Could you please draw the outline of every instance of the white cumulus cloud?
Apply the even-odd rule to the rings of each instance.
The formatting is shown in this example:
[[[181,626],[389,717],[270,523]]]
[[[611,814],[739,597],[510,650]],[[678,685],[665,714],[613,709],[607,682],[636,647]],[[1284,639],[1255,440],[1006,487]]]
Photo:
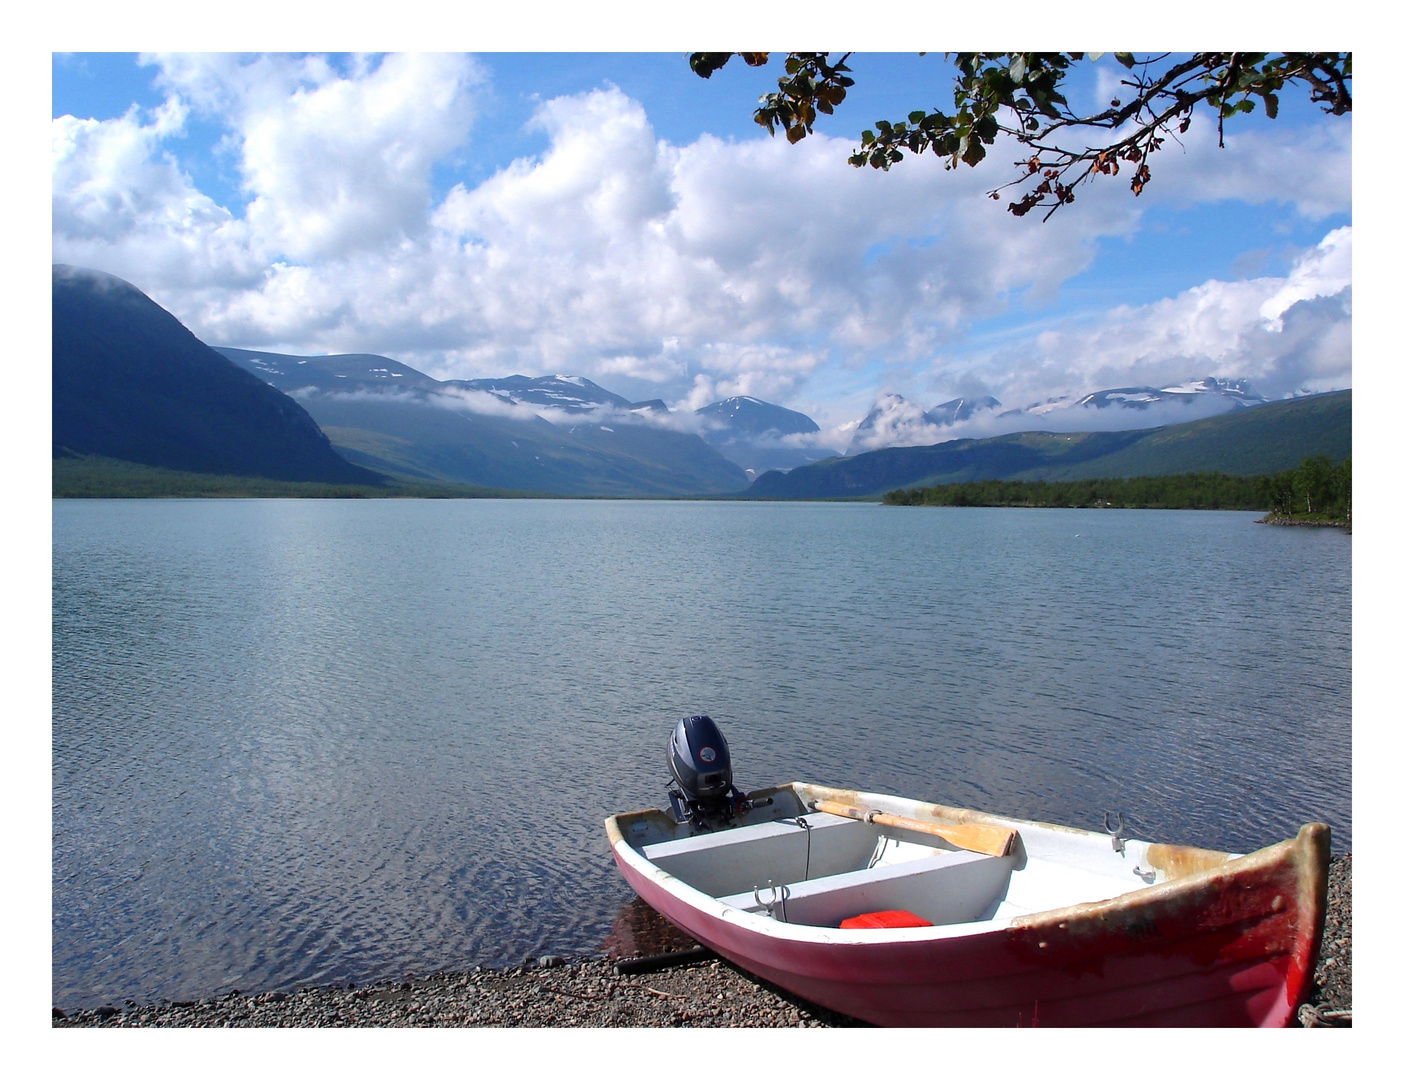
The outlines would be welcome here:
[[[1149,305],[1118,307],[1091,320],[1067,322],[992,353],[959,361],[963,377],[998,397],[1007,409],[1024,409],[1052,399],[1053,407],[1035,410],[1037,427],[1051,430],[1140,427],[1198,418],[1226,408],[1222,398],[1202,397],[1188,406],[1176,402],[1133,413],[1117,409],[1094,411],[1059,408],[1085,393],[1117,387],[1168,387],[1192,377],[1247,381],[1251,390],[1269,399],[1346,388],[1352,383],[1351,288],[1352,228],[1331,230],[1317,246],[1300,254],[1285,277],[1267,276],[1232,282],[1212,280]],[[980,437],[1030,429],[1030,416],[1001,417],[998,410],[979,413],[967,421],[933,430],[920,429],[918,406],[908,402],[906,411],[890,408],[879,429],[861,439],[864,446],[929,443],[954,438]]]
[[[923,157],[885,173],[848,166],[849,141],[817,134],[794,146],[764,137],[726,141],[706,134],[683,146],[658,138],[641,104],[612,86],[541,102],[531,123],[547,140],[541,153],[506,164],[482,183],[451,183],[457,155],[470,154],[488,69],[472,58],[450,55],[391,56],[336,65],[316,56],[153,55],[165,104],[105,122],[61,116],[53,124],[54,260],[102,269],[134,281],[210,343],[295,352],[382,352],[442,379],[564,372],[590,377],[634,400],[656,396],[689,410],[720,397],[750,394],[852,425],[878,393],[941,382],[1017,405],[1057,393],[1208,375],[1248,377],[1268,393],[1349,380],[1349,228],[1302,256],[1289,277],[1208,283],[1143,308],[1113,310],[1079,324],[1054,322],[1045,334],[988,355],[947,358],[974,324],[1026,307],[1032,314],[1095,262],[1099,240],[1135,237],[1144,208],[1173,201],[1280,201],[1307,218],[1349,209],[1350,128],[1325,124],[1242,135],[1229,155],[1201,133],[1156,155],[1156,178],[1141,201],[1106,177],[1045,224],[1015,218],[985,194],[1017,155],[1001,149],[978,170],[945,170]],[[220,206],[182,170],[175,150],[192,117],[224,127],[220,168],[236,176],[242,205]]]
[[[467,57],[444,54],[390,55],[374,66],[362,61],[344,76],[319,58],[261,57],[246,63],[224,54],[153,57],[161,66],[159,84],[181,100],[226,119],[232,128],[230,141],[239,156],[243,190],[251,197],[245,217],[266,249],[293,260],[336,259],[359,251],[375,251],[423,236],[432,207],[430,173],[432,166],[466,141],[475,114],[468,91],[482,76]]]

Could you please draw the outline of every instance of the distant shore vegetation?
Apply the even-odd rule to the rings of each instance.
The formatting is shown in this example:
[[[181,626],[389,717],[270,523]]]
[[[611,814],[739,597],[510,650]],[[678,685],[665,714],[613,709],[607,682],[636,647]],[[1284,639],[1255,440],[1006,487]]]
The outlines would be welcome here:
[[[1324,456],[1305,458],[1297,468],[1274,474],[1235,476],[1217,472],[1129,478],[1102,478],[1066,481],[986,480],[888,491],[882,499],[884,505],[911,506],[1022,507],[1185,509],[1266,511],[1268,522],[1334,525],[1349,525],[1351,508],[1351,459],[1335,462]]]
[[[1194,473],[1164,476],[1053,481],[988,480],[889,490],[882,498],[883,505],[976,507],[1178,509],[1266,511],[1265,523],[1351,526],[1351,459],[1335,462],[1324,456],[1305,458],[1297,468],[1274,474],[1238,476],[1221,473]],[[94,456],[68,455],[52,459],[52,497],[58,498],[283,498],[379,499],[388,498],[554,498],[547,494],[476,486],[387,479],[380,486],[282,481],[256,477],[189,473]]]
[[[284,481],[258,477],[185,472],[91,455],[69,455],[52,459],[52,498],[317,498],[340,499],[432,498],[442,499],[526,497],[541,497],[531,493],[470,485],[419,483],[388,478],[379,485]]]

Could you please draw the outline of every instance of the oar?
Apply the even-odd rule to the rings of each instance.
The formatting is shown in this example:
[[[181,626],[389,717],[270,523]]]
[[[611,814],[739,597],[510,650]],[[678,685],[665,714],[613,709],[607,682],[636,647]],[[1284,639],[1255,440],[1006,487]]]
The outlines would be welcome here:
[[[936,824],[878,811],[865,810],[852,805],[826,800],[818,800],[812,805],[819,811],[885,826],[926,833],[940,837],[960,848],[997,857],[1011,854],[1019,833],[1015,829],[975,824]]]

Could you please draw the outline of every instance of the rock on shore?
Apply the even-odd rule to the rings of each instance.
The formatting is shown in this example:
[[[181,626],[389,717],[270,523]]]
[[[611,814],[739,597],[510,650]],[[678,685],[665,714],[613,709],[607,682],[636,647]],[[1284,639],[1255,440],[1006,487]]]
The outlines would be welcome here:
[[[1316,966],[1313,990],[1308,1000],[1299,1011],[1299,1020],[1303,1026],[1352,1026],[1352,856],[1348,853],[1331,860],[1328,889],[1328,904],[1320,955]]]
[[[126,1003],[125,1009],[110,1005],[67,1015],[55,1008],[53,1027],[824,1027],[863,1026],[860,1022],[814,1006],[714,958],[649,974],[619,975],[609,958],[545,958],[519,968],[415,977],[363,987],[328,987],[245,995],[235,991],[219,998],[198,1002]],[[1298,1014],[1303,1026],[1348,1026],[1351,1022],[1351,854],[1331,860],[1326,925],[1312,993]]]

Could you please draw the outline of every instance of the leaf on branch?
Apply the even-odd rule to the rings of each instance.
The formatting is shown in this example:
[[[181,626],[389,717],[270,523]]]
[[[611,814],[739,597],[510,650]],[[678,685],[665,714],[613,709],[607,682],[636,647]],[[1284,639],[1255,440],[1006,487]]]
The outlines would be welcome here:
[[[709,52],[697,52],[689,54],[688,58],[690,67],[696,74],[705,79],[709,79],[714,72],[724,67],[733,54],[728,52],[721,53]],[[747,55],[759,55],[757,54],[743,54],[743,58]]]
[[[1008,206],[1019,217],[1037,206],[1051,213],[1073,200],[1076,184],[1095,175],[1117,175],[1123,159],[1134,169],[1130,187],[1137,196],[1151,177],[1144,161],[1175,133],[1187,133],[1196,106],[1216,111],[1222,147],[1225,118],[1253,112],[1260,100],[1267,117],[1277,119],[1282,87],[1300,90],[1336,116],[1352,111],[1350,53],[1197,53],[1192,55],[1112,53],[1118,63],[1130,71],[1111,107],[1086,116],[1070,106],[1060,89],[1071,65],[1089,57],[1095,63],[1104,53],[946,53],[958,76],[951,93],[954,115],[912,109],[904,122],[876,121],[847,160],[853,166],[886,170],[909,154],[934,153],[948,170],[981,162],[990,147],[1006,135],[1030,154],[1026,161],[1013,156],[1018,182],[1043,183]],[[780,125],[792,145],[812,133],[817,115],[832,115],[855,80],[846,76],[849,54],[787,53],[777,92],[762,96],[753,118],[773,136]],[[766,63],[769,53],[688,53],[692,70],[705,78],[738,54],[751,67]],[[1060,137],[1079,128],[1101,131],[1101,145]],[[1062,183],[1063,176],[1075,176],[1071,187]]]

